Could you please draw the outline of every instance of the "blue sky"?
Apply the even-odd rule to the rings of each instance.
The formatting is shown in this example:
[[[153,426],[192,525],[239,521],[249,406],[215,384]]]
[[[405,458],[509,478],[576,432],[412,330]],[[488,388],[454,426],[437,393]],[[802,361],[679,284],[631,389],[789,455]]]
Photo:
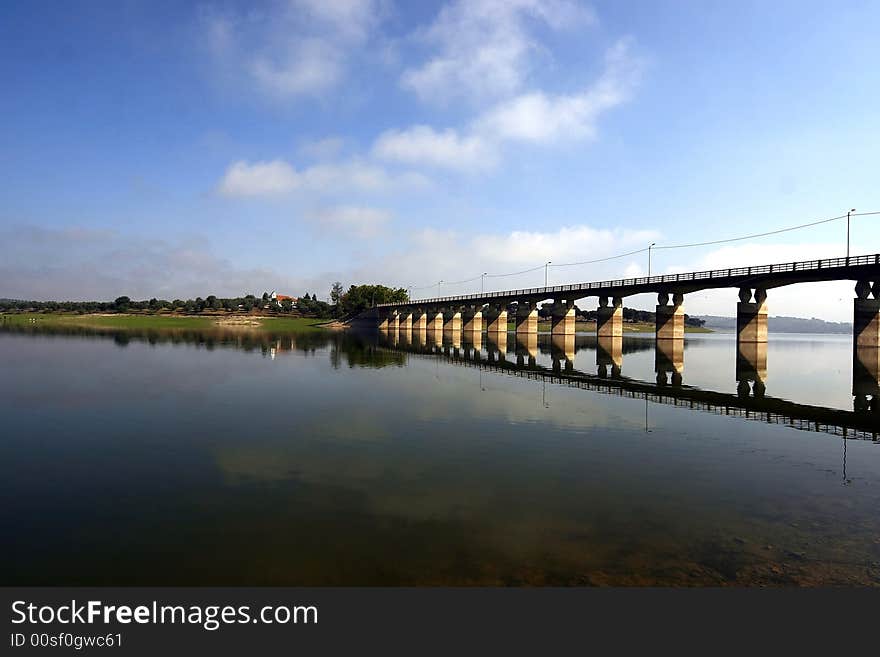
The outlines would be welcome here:
[[[607,256],[644,247],[731,237],[838,215],[849,207],[880,211],[880,6],[875,2],[576,2],[572,0],[524,0],[429,3],[297,0],[254,3],[107,2],[67,3],[8,2],[0,26],[0,236],[5,246],[0,268],[0,296],[46,299],[258,294],[265,290],[326,295],[333,281],[427,287],[413,296],[434,295],[437,283]],[[654,252],[653,273],[844,254],[845,224],[835,224],[732,245]],[[851,284],[826,284],[773,291],[770,313],[849,319]],[[644,273],[648,259],[642,254],[598,265],[550,268],[551,282],[562,283]],[[686,302],[690,313],[732,314],[736,292],[693,294]],[[862,217],[853,222],[853,253],[880,251],[880,218]],[[489,279],[486,286],[501,289],[541,284],[542,271]],[[480,279],[441,288],[444,293],[477,291]],[[627,304],[651,308],[648,297]]]

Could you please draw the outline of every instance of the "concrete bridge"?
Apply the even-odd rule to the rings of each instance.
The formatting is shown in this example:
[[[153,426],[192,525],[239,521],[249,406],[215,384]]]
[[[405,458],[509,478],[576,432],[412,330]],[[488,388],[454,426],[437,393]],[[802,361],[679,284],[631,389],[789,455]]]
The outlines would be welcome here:
[[[508,331],[508,308],[515,303],[514,321],[516,334],[537,334],[539,303],[552,300],[550,323],[552,335],[566,336],[575,334],[575,301],[589,297],[597,297],[597,336],[611,338],[623,336],[623,298],[636,294],[657,293],[655,332],[658,340],[681,340],[684,336],[684,307],[686,294],[707,289],[736,288],[740,291],[737,306],[737,337],[739,343],[761,343],[767,341],[768,290],[797,283],[842,280],[856,281],[854,305],[854,341],[857,346],[880,347],[880,254],[835,258],[574,284],[410,300],[404,303],[380,304],[361,315],[357,323],[371,325],[383,330],[416,329],[499,333]]]

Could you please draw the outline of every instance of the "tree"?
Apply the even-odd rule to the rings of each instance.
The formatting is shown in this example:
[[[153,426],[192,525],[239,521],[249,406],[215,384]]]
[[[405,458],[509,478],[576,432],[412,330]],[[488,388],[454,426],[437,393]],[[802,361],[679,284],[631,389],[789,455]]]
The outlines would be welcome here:
[[[339,305],[340,299],[344,293],[344,289],[342,285],[339,281],[333,283],[330,293],[330,297],[331,301],[334,305]]]
[[[364,285],[356,286],[352,285],[342,297],[339,304],[340,309],[346,314],[357,314],[376,304],[387,303],[403,302],[408,300],[408,295],[406,290],[402,288],[391,288],[381,285]]]
[[[124,312],[129,308],[131,301],[128,296],[120,296],[115,299],[114,304],[115,309],[120,312]]]

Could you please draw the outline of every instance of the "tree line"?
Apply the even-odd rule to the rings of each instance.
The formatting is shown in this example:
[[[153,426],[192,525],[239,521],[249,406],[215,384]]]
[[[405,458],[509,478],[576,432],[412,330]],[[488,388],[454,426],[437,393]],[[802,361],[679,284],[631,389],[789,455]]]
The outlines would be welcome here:
[[[112,301],[45,301],[0,299],[0,312],[64,312],[84,314],[91,313],[155,313],[159,312],[193,314],[209,312],[264,312],[329,318],[356,314],[376,304],[407,301],[408,297],[405,289],[388,287],[381,285],[352,285],[346,292],[341,283],[335,282],[330,292],[331,303],[318,299],[316,294],[307,292],[297,299],[273,300],[267,291],[259,296],[249,294],[239,297],[220,297],[213,295],[191,299],[161,299],[135,300],[125,295],[117,297]]]

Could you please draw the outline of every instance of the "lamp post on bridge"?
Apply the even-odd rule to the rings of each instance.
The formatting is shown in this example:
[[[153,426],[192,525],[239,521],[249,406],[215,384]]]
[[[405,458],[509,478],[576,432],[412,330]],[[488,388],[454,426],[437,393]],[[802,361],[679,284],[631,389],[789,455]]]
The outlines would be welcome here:
[[[481,294],[485,293],[484,292],[484,278],[487,274],[487,272],[483,272],[481,276]]]
[[[651,275],[651,251],[653,247],[654,247],[656,243],[651,243],[648,248],[648,277],[652,276]]]
[[[545,289],[548,285],[548,276],[549,266],[551,263],[551,261],[547,261],[545,265]]]
[[[438,280],[438,297],[442,296],[441,295],[441,286],[443,282],[441,279],[439,282]]]
[[[855,208],[848,210],[847,215],[847,247],[846,254],[847,260],[850,256],[850,221],[851,213],[856,212]]]

